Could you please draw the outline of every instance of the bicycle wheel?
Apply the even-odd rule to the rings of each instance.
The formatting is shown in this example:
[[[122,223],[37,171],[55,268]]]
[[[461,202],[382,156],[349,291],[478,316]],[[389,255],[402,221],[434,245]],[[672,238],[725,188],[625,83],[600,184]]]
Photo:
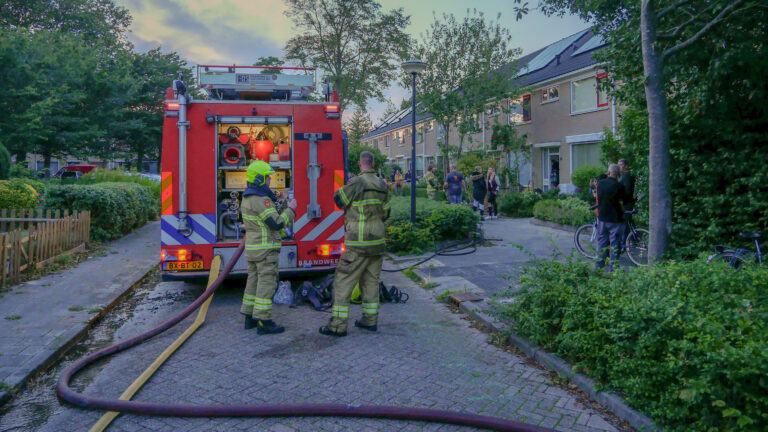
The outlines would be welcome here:
[[[649,231],[643,228],[636,228],[634,232],[630,232],[626,240],[626,249],[628,257],[632,262],[638,266],[648,266],[648,255]]]
[[[737,252],[732,250],[726,250],[726,251],[716,254],[708,258],[708,263],[718,262],[724,262],[728,266],[733,268],[737,270],[741,269],[746,262],[747,264],[747,260]]]
[[[574,235],[574,243],[578,252],[590,259],[596,259],[598,254],[598,242],[596,225],[592,223],[590,224],[584,224],[577,229]]]

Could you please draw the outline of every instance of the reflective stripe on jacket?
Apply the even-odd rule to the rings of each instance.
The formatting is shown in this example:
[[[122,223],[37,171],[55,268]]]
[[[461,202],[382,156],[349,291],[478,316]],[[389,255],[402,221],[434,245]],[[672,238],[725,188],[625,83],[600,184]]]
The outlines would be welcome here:
[[[365,170],[360,175],[353,178],[344,186],[336,191],[334,199],[338,207],[345,210],[345,246],[369,254],[379,254],[385,252],[385,229],[384,220],[388,218],[390,213],[387,188],[383,181],[376,176],[374,170]]]
[[[291,209],[287,208],[280,214],[276,211],[274,203],[268,196],[248,195],[242,201],[241,209],[246,231],[246,238],[245,251],[247,260],[260,260],[271,250],[279,250],[282,244],[281,231],[284,227],[290,224],[295,215]]]

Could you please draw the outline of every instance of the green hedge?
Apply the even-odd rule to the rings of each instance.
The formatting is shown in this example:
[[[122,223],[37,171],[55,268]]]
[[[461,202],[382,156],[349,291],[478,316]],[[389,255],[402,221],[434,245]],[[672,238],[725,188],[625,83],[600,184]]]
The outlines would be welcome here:
[[[571,177],[571,182],[577,187],[582,190],[589,189],[589,181],[594,178],[595,179],[601,174],[605,173],[606,169],[593,165],[585,165],[577,168],[572,172]]]
[[[145,186],[133,183],[112,183],[108,182],[89,185],[51,185],[46,192],[44,205],[48,208],[56,209],[89,210],[91,214],[91,239],[99,241],[104,241],[116,239],[144,225],[147,221],[157,219],[159,212],[159,199]]]
[[[470,238],[478,231],[479,216],[468,207],[460,205],[449,205],[426,199],[417,199],[416,214],[416,224],[411,224],[410,219],[410,197],[395,197],[390,200],[391,214],[387,222],[387,249],[391,252],[401,254],[414,254],[434,249],[435,243],[441,241]]]
[[[519,282],[522,288],[514,303],[494,304],[494,314],[500,318],[513,321],[516,333],[558,354],[600,382],[603,387],[624,393],[629,403],[652,417],[664,430],[687,431],[739,430],[768,431],[768,271],[753,267],[736,272],[721,265],[708,265],[703,258],[687,263],[668,262],[611,275],[593,272],[589,262],[568,258],[563,262],[544,262],[526,269]]]
[[[500,196],[498,199],[499,210],[502,215],[510,217],[520,218],[533,216],[533,208],[536,203],[541,200],[541,195],[536,193],[528,192],[523,193],[517,192],[510,192]]]
[[[149,188],[153,195],[159,198],[161,193],[160,186],[160,182],[140,175],[135,172],[128,172],[117,169],[111,170],[97,168],[84,175],[78,182],[82,184],[92,184],[109,182],[132,183],[140,184]]]
[[[14,179],[8,180],[0,180],[0,209],[30,209],[36,207],[40,197],[36,189],[29,184],[25,179]]]
[[[579,198],[574,196],[567,196],[561,199],[545,199],[538,202],[534,205],[533,213],[534,217],[540,220],[554,222],[559,224],[577,227],[583,224],[594,221],[595,217],[595,212],[589,209],[590,205],[586,202]]]

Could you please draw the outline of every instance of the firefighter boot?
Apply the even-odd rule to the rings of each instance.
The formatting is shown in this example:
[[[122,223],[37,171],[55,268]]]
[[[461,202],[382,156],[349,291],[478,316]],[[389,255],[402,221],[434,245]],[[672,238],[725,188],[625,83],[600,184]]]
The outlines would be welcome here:
[[[285,328],[281,326],[276,325],[274,321],[270,319],[271,320],[261,320],[253,319],[256,326],[258,334],[276,334],[284,332]]]
[[[372,332],[376,332],[377,330],[377,326],[376,324],[370,325],[366,325],[361,322],[362,321],[356,320],[354,322],[355,327],[356,327],[367,330]]]
[[[244,329],[250,329],[256,326],[256,324],[257,320],[253,319],[250,315],[246,315],[248,316],[245,316]]]
[[[319,328],[319,333],[328,336],[340,337],[344,337],[348,334],[347,333],[346,331],[338,332],[331,330],[328,326],[324,326]]]

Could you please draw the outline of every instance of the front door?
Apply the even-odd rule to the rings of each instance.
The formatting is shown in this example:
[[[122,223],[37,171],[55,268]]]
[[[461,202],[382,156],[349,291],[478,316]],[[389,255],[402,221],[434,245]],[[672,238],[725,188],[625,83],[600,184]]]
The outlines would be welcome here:
[[[546,191],[558,187],[560,174],[559,153],[559,147],[547,147],[542,149],[542,180],[543,190]]]

